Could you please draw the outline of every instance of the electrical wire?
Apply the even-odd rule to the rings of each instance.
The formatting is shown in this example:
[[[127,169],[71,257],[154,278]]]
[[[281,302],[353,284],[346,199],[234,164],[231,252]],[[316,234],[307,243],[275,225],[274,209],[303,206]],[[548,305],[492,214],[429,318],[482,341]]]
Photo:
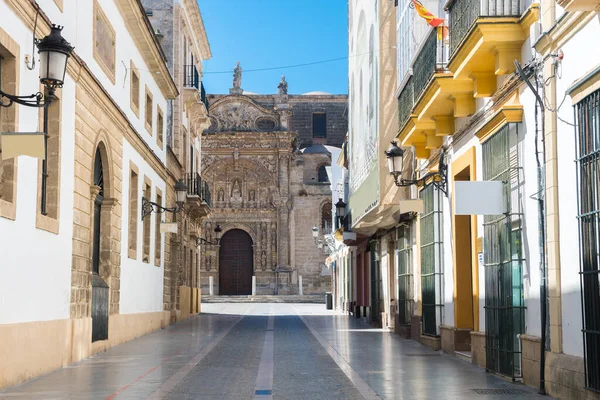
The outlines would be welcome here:
[[[356,54],[347,56],[330,59],[316,61],[312,62],[288,65],[271,67],[260,68],[250,69],[243,70],[243,73],[255,72],[259,72],[283,69],[295,68],[315,65],[327,63],[344,60],[348,60],[352,58],[357,57],[369,55],[372,53],[378,53],[385,50],[396,49],[395,45],[385,48],[366,52],[364,53]],[[206,71],[201,74],[206,75],[210,74],[212,75],[221,74],[231,74],[234,70],[225,70],[221,71]],[[136,68],[136,70],[153,73],[158,73],[158,71],[153,71],[142,69]]]
[[[36,34],[38,16],[39,16],[40,9],[39,4],[36,11],[36,14],[33,31],[32,50],[32,59],[31,68],[28,63],[25,64],[29,71],[35,69],[36,62],[35,61],[35,51],[36,41],[37,41],[35,36]]]

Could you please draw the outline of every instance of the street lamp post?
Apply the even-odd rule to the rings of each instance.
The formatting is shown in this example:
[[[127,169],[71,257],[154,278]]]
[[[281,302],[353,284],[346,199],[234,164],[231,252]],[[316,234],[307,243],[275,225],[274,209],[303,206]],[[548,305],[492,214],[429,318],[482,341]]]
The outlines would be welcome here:
[[[45,86],[47,93],[45,95],[40,92],[34,94],[21,96],[7,93],[0,90],[0,107],[8,108],[15,104],[30,107],[43,108],[44,159],[42,164],[41,213],[46,215],[46,204],[47,180],[48,174],[47,167],[48,117],[48,108],[55,99],[55,90],[62,87],[64,83],[64,79],[68,60],[74,48],[61,34],[63,27],[53,24],[49,35],[38,41],[34,38],[34,44],[38,47],[38,51],[40,58],[40,65],[39,78],[41,83]]]
[[[187,192],[187,186],[183,180],[184,179],[180,179],[175,185],[176,203],[176,207],[166,208],[161,205],[151,201],[145,197],[142,197],[142,220],[153,212],[160,213],[167,212],[171,212],[175,214],[183,210],[183,204],[185,203]]]
[[[339,221],[340,226],[343,228],[346,217],[345,212],[346,214],[346,204],[340,197],[338,201],[335,205],[336,209],[336,217]]]
[[[425,183],[427,180],[432,179],[432,184],[447,195],[447,182],[448,178],[447,173],[447,165],[445,161],[445,149],[442,148],[440,156],[438,171],[436,172],[431,172],[420,178],[415,180],[401,178],[403,167],[403,162],[404,150],[397,146],[396,142],[391,142],[391,145],[385,153],[388,161],[388,166],[390,174],[394,177],[394,183],[400,187],[415,185],[415,184],[419,185]]]
[[[214,229],[215,235],[215,241],[211,241],[204,238],[200,237],[196,239],[197,246],[204,245],[214,246],[218,246],[220,242],[220,237],[222,230],[222,229],[218,223]]]

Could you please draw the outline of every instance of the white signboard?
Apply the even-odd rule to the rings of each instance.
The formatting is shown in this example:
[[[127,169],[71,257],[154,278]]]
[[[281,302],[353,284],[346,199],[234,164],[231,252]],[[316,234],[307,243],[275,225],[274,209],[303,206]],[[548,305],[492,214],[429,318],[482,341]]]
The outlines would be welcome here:
[[[499,215],[505,213],[503,197],[503,183],[500,181],[455,181],[454,193],[455,201],[455,215]]]
[[[160,233],[177,233],[178,231],[178,227],[176,222],[170,223],[164,223],[164,222],[160,224]]]

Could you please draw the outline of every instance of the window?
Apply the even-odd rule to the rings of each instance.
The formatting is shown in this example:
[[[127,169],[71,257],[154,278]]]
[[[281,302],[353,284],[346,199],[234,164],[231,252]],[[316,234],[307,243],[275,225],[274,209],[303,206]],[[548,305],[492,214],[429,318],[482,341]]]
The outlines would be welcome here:
[[[17,158],[14,158],[2,161],[1,157],[2,153],[1,140],[0,143],[0,216],[12,219],[16,219],[16,202],[17,176],[16,172]],[[0,27],[0,89],[9,93],[18,93],[17,65],[15,55],[18,51],[18,46]],[[17,132],[17,106],[13,106],[8,108],[0,107],[0,132]]]
[[[583,98],[576,106],[576,145],[577,166],[579,177],[578,181],[580,242],[580,281],[583,304],[582,322],[584,343],[584,353],[586,381],[586,387],[600,391],[600,261],[597,257],[600,252],[600,233],[598,229],[600,225],[600,197],[598,193],[600,174],[598,153],[600,149],[600,89]]]
[[[324,165],[323,165],[318,168],[318,182],[323,183],[329,183],[329,178],[326,170],[326,166]]]
[[[441,204],[442,192],[430,184],[420,191],[420,196],[423,201],[424,210],[420,217],[420,226],[421,274],[422,320],[422,335],[439,336],[439,329],[441,322],[443,306],[442,291],[443,285],[442,252],[442,217]]]
[[[161,263],[161,253],[162,237],[160,227],[162,220],[162,213],[156,213],[155,240],[155,266],[160,267]],[[155,202],[160,205],[162,205],[162,196],[160,190],[156,187],[156,198]]]
[[[313,113],[312,117],[313,127],[313,137],[320,138],[325,138],[327,135],[326,117],[326,113]]]
[[[143,220],[143,246],[142,261],[148,263],[150,262],[150,241],[151,225],[151,221],[150,216],[146,216]],[[151,183],[146,177],[144,184],[144,190],[143,195],[146,199],[151,200]]]
[[[162,150],[163,146],[163,135],[164,125],[163,114],[161,108],[157,106],[157,143]]]
[[[130,80],[130,105],[135,114],[139,117],[140,93],[140,87],[139,72],[132,62],[130,62],[130,71],[131,75]]]
[[[129,258],[137,258],[137,227],[140,214],[138,212],[138,175],[137,168],[132,164],[130,173],[129,204],[129,223],[128,234]]]
[[[146,87],[145,110],[145,126],[148,132],[152,135],[153,109],[153,100],[152,96],[147,87]]]
[[[520,347],[518,335],[524,333],[525,329],[522,269],[524,260],[521,235],[523,210],[522,209],[522,168],[519,164],[520,155],[519,144],[519,124],[512,123],[506,125],[482,144],[483,179],[487,181],[504,181],[504,202],[507,212],[501,215],[485,215],[483,224],[484,232],[483,243],[485,286],[485,294],[486,369],[514,378],[521,376]]]
[[[97,0],[94,3],[94,16],[93,39],[93,57],[112,82],[115,85],[116,47],[116,34],[107,17],[102,10]]]
[[[411,264],[410,227],[402,226],[397,229],[398,238],[396,251],[398,292],[399,322],[400,326],[407,326],[411,325],[411,319],[413,307],[413,280]]]

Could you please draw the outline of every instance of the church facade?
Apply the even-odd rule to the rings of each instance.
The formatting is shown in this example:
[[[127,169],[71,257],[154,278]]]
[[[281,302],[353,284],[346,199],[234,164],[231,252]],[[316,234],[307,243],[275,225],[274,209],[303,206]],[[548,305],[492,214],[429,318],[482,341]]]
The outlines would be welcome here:
[[[323,263],[324,250],[317,247],[312,231],[316,225],[321,235],[330,233],[332,224],[331,186],[327,171],[332,161],[328,146],[340,147],[347,129],[347,96],[315,92],[302,95],[287,95],[287,84],[283,78],[278,95],[257,95],[243,92],[235,81],[229,95],[209,95],[211,126],[202,133],[201,177],[209,184],[213,198],[211,213],[204,221],[199,235],[214,243],[216,239],[215,229],[217,225],[222,229],[218,246],[208,244],[201,246],[201,278],[202,292],[223,295],[247,295],[322,294],[331,288],[331,273]]]

